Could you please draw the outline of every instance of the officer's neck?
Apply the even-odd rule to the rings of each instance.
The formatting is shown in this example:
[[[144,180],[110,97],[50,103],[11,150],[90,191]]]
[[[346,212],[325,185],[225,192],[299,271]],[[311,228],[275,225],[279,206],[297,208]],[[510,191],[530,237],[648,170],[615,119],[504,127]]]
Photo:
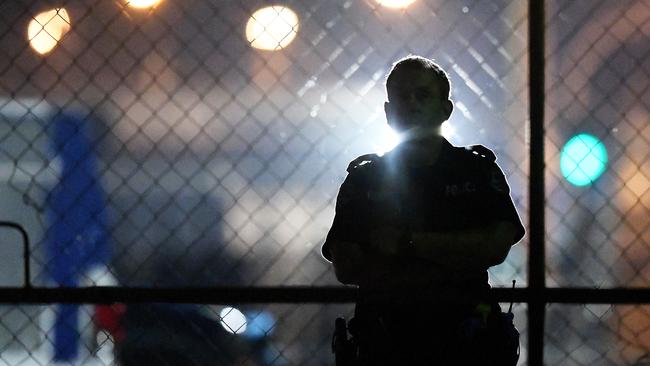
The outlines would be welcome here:
[[[432,166],[438,161],[444,140],[443,136],[437,135],[431,135],[424,138],[412,140],[404,142],[404,146],[402,148],[403,163],[409,167],[419,167]]]

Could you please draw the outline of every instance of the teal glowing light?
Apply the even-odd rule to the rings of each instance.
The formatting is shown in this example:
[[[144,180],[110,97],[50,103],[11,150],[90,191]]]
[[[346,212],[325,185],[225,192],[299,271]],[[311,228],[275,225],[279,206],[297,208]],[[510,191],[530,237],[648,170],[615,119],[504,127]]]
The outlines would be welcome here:
[[[584,186],[592,183],[604,172],[608,159],[606,149],[602,142],[595,137],[588,134],[579,134],[570,139],[565,145],[562,150],[560,158],[560,169],[564,177],[572,184],[578,186]]]

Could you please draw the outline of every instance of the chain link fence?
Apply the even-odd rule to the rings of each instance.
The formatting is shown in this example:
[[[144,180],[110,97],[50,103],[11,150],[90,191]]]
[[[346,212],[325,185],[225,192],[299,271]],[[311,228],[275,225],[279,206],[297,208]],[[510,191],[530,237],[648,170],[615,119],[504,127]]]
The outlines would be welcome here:
[[[435,58],[450,74],[456,110],[443,132],[455,145],[483,144],[494,150],[511,186],[514,203],[527,222],[527,3],[518,1],[416,1],[405,8],[392,8],[375,1],[282,1],[266,15],[257,11],[270,5],[265,1],[168,0],[138,9],[141,1],[76,0],[50,1],[25,0],[0,3],[0,180],[1,220],[19,221],[31,235],[32,284],[45,287],[107,285],[140,287],[338,285],[329,264],[319,254],[334,213],[334,201],[348,162],[360,154],[389,150],[392,141],[383,116],[384,76],[394,60],[412,53]],[[547,179],[548,283],[553,286],[646,286],[648,189],[648,54],[643,44],[649,32],[650,6],[644,1],[617,2],[553,1],[547,5]],[[56,359],[78,364],[115,364],[117,354],[136,363],[266,365],[333,364],[329,344],[335,316],[351,315],[352,305],[96,305],[68,306],[48,304],[3,306],[0,321],[0,365],[51,364]],[[587,305],[548,307],[546,359],[553,364],[631,364],[643,358],[645,323],[650,321],[644,306],[595,307]],[[559,167],[561,151],[568,138],[581,131],[602,139],[610,157],[606,172],[587,188],[568,184]],[[0,227],[0,281],[3,286],[22,286],[20,236]],[[490,270],[493,286],[526,285],[526,241],[514,247],[505,263]],[[526,305],[515,305],[516,320],[526,345]],[[272,50],[258,49],[276,25],[281,35],[270,36]],[[75,214],[85,218],[76,227],[65,221]],[[527,364],[525,348],[519,364]]]
[[[650,168],[649,160],[650,132],[650,102],[648,84],[650,69],[647,41],[650,34],[650,3],[645,1],[599,2],[577,1],[548,1],[547,6],[547,114],[546,119],[547,207],[547,282],[549,287],[579,287],[600,288],[623,287],[647,287],[650,271],[647,260],[650,255]],[[550,365],[635,365],[648,364],[648,325],[650,321],[647,306],[584,305],[580,306],[551,305],[547,308],[545,362]],[[585,161],[596,158],[594,167],[584,163],[574,177],[562,164],[570,150],[572,137],[582,135],[591,153],[582,157]],[[590,179],[581,183],[577,175]],[[607,154],[598,154],[600,148],[604,148]],[[590,135],[597,144],[588,143]]]

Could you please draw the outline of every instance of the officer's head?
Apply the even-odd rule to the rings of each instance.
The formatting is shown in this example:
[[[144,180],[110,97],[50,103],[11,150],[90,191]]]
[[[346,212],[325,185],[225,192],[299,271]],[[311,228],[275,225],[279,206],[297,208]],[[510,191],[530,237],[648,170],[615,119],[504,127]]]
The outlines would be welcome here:
[[[388,123],[396,132],[403,132],[415,127],[438,127],[449,118],[454,107],[450,99],[450,83],[446,72],[432,60],[419,56],[411,55],[396,62],[387,76],[386,85],[388,101],[384,105]]]

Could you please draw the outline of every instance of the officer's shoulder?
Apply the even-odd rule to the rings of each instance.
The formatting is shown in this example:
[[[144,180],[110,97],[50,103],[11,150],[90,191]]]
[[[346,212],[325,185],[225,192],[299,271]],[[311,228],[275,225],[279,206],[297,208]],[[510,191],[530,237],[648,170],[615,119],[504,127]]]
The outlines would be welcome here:
[[[484,161],[482,162],[490,163],[495,162],[497,158],[493,151],[483,145],[471,145],[469,146],[459,147],[458,150],[463,152],[467,157],[473,158],[479,161]]]
[[[354,173],[366,171],[378,167],[381,163],[382,157],[377,154],[372,153],[370,154],[365,154],[360,156],[356,158],[351,161],[346,169],[348,173]]]

